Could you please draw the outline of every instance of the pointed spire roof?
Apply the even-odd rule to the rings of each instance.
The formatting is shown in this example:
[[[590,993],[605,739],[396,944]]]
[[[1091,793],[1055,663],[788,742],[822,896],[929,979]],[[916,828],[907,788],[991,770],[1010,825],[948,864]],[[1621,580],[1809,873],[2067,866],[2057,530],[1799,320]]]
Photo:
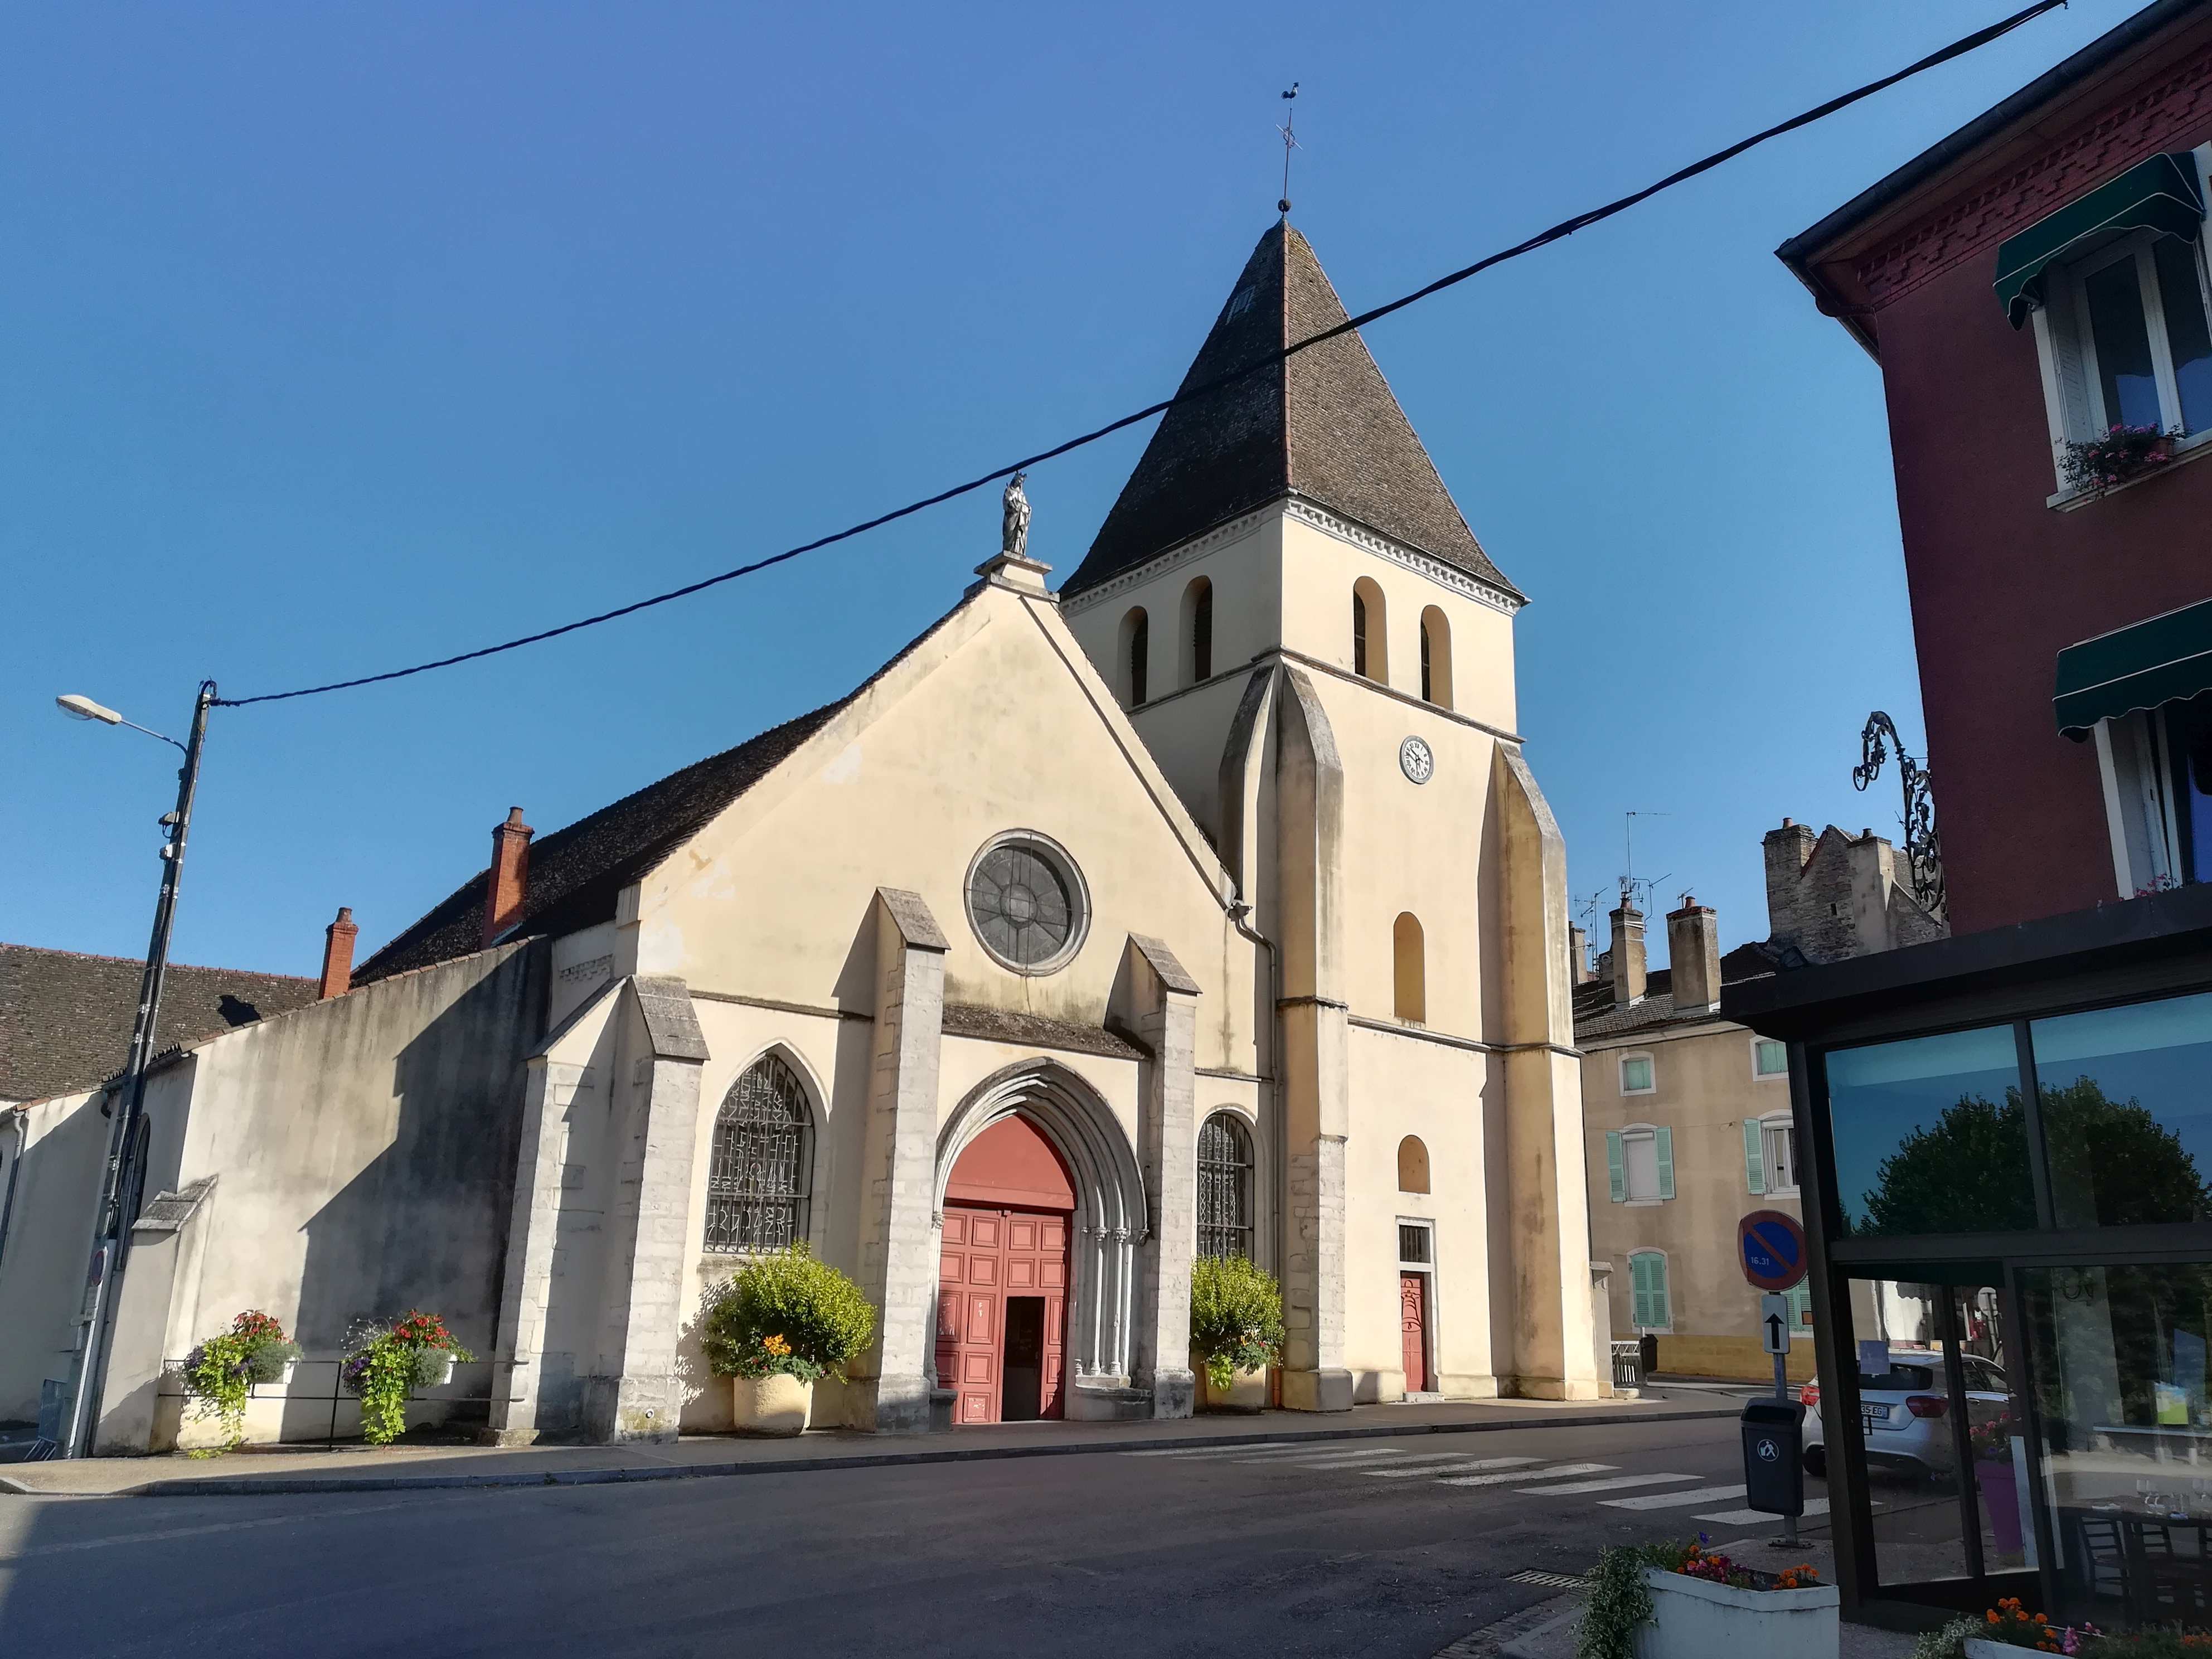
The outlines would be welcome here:
[[[1168,410],[1085,557],[1061,591],[1077,594],[1243,513],[1294,493],[1518,596],[1476,541],[1363,341],[1356,333],[1341,336],[1248,376],[1216,393]],[[1346,313],[1305,238],[1284,220],[1262,236],[1182,384],[1193,388],[1346,320]]]

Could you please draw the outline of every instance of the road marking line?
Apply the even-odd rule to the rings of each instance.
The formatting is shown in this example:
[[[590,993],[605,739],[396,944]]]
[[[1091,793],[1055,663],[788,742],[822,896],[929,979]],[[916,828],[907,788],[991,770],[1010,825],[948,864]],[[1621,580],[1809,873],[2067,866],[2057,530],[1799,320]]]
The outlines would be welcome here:
[[[1442,1474],[1513,1468],[1519,1468],[1524,1473],[1515,1478],[1527,1478],[1527,1466],[1540,1463],[1541,1459],[1525,1455],[1483,1459],[1466,1458],[1457,1459],[1440,1469],[1435,1467],[1410,1468],[1401,1465],[1382,1469],[1369,1469],[1358,1472],[1379,1478],[1411,1478]]]
[[[1303,1457],[1231,1460],[1243,1462],[1277,1464],[1284,1467],[1304,1468],[1328,1468],[1401,1455],[1396,1448],[1382,1448]]]
[[[1641,1475],[1616,1476],[1611,1479],[1575,1482],[1562,1486],[1521,1489],[1525,1492],[1549,1495],[1569,1495],[1643,1486],[1647,1486],[1698,1480],[1698,1476],[1663,1473]]]
[[[1425,1455],[1392,1465],[1389,1472],[1395,1474],[1433,1476],[1480,1467],[1480,1462],[1464,1454]],[[1379,1469],[1366,1469],[1355,1472],[1378,1475],[1386,1472]]]
[[[1547,1470],[1527,1470],[1443,1479],[1438,1484],[1463,1486],[1480,1486],[1509,1483],[1517,1480],[1545,1480],[1583,1474],[1612,1469],[1618,1467],[1593,1462],[1559,1465]]]
[[[1692,1491],[1648,1494],[1634,1498],[1601,1500],[1607,1506],[1638,1510],[1686,1506],[1709,1501],[1717,1501],[1744,1497],[1747,1486],[1740,1486],[1705,1487]]]
[[[1762,1510],[1742,1509],[1729,1511],[1698,1514],[1693,1518],[1730,1525],[1777,1524],[1784,1518]],[[1830,1506],[1827,1499],[1809,1499],[1805,1504],[1803,1516],[1808,1517],[1827,1514]]]

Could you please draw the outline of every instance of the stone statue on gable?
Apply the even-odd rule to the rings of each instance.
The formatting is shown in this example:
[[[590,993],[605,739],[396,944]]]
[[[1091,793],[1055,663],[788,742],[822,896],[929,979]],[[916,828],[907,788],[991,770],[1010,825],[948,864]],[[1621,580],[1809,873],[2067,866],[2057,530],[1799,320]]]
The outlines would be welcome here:
[[[1022,488],[1026,474],[1017,471],[1004,491],[1002,508],[1002,555],[1026,558],[1028,533],[1031,514],[1031,507]]]

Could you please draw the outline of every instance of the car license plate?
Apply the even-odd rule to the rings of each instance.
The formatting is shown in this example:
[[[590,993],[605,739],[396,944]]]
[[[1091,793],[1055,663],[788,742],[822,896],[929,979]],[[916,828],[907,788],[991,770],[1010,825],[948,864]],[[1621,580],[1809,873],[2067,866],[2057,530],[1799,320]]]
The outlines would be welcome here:
[[[1860,1407],[1863,1428],[1871,1428],[1879,1424],[1886,1423],[1890,1415],[1891,1407],[1886,1403],[1863,1403]]]

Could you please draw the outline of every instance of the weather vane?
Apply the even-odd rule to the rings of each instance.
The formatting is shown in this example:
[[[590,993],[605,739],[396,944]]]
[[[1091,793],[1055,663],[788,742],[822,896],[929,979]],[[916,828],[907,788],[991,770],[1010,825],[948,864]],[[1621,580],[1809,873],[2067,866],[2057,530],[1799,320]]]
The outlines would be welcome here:
[[[1278,126],[1284,140],[1284,166],[1282,195],[1278,204],[1279,212],[1287,216],[1291,206],[1288,195],[1291,150],[1300,147],[1294,137],[1295,103],[1287,112],[1285,121]],[[1298,94],[1299,82],[1294,81],[1292,87],[1280,94],[1283,100],[1294,100]]]

